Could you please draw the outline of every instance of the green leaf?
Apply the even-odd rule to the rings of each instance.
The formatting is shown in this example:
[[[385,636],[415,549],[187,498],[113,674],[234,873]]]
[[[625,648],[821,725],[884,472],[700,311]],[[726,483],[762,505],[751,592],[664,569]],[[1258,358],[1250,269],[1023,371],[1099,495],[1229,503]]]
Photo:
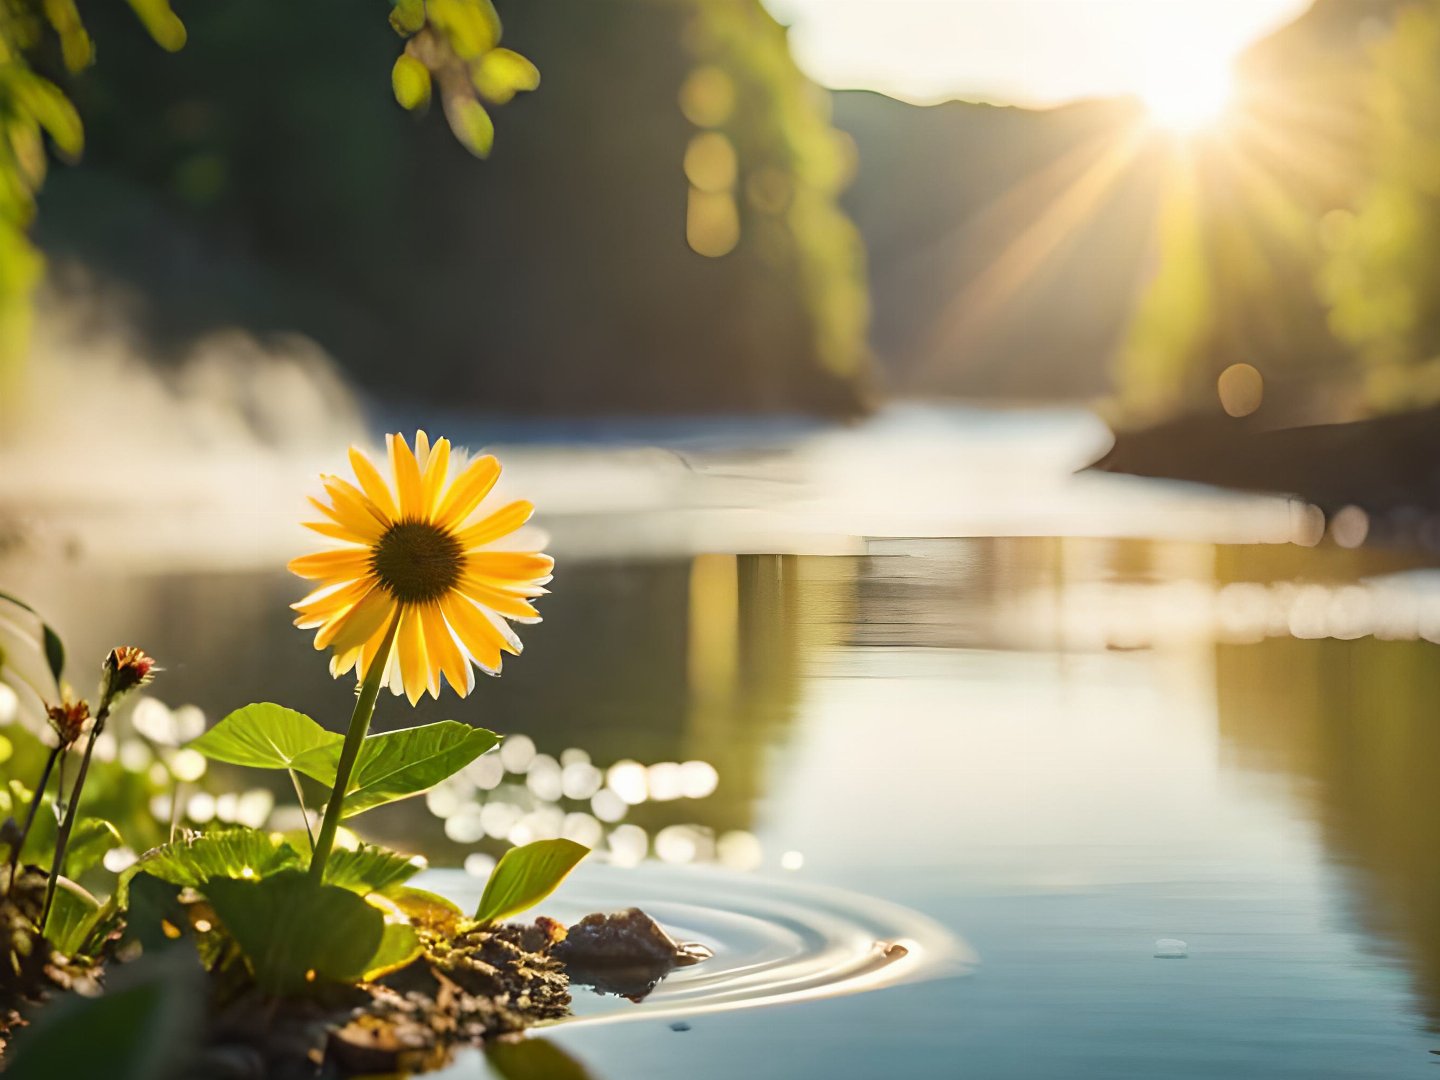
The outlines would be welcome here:
[[[585,1067],[552,1042],[537,1038],[526,1038],[516,1040],[488,1039],[484,1045],[486,1062],[502,1080],[590,1080],[590,1074]]]
[[[179,898],[182,887],[142,872],[124,877],[126,895],[125,925],[122,938],[126,942],[138,942],[145,953],[169,948],[178,938],[166,933],[164,924],[168,922],[176,931],[188,927],[187,913]]]
[[[136,13],[152,38],[161,48],[171,52],[177,51],[185,45],[187,38],[187,32],[183,23],[172,9],[169,0],[129,0],[130,5]]]
[[[259,879],[302,865],[300,854],[286,842],[273,840],[269,834],[254,829],[234,828],[204,834],[158,847],[146,852],[122,876],[122,886],[137,873],[144,873],[178,886],[200,887],[216,879]]]
[[[455,721],[442,722],[368,737],[363,742],[351,780],[350,790],[344,799],[342,816],[348,818],[373,807],[422,793],[455,773],[500,742],[497,734]],[[341,748],[337,743],[315,749],[294,760],[295,769],[333,789]]]
[[[109,821],[98,818],[83,818],[76,823],[66,850],[66,872],[76,877],[97,865],[109,851],[121,846],[123,841],[115,826]]]
[[[122,840],[114,825],[104,819],[87,817],[79,819],[74,827],[66,854],[66,873],[76,878],[97,864],[109,850],[121,846]],[[23,859],[27,862],[47,867],[53,856],[58,829],[55,818],[53,798],[46,796],[43,801],[24,844]],[[21,809],[29,805],[27,800],[17,800]]]
[[[45,937],[61,952],[69,956],[79,955],[100,914],[101,905],[93,895],[69,878],[61,877],[57,880],[53,902],[44,930]]]
[[[65,661],[65,653],[63,643],[57,632],[39,616],[35,609],[28,604],[9,594],[0,591],[0,600],[6,601],[33,615],[39,620],[42,632],[43,649],[49,669],[57,684],[61,682]],[[0,653],[0,663],[3,663],[3,653]]]
[[[408,36],[417,32],[424,26],[426,19],[424,0],[395,0],[389,18],[390,24],[395,31],[403,36]]]
[[[459,925],[465,918],[464,912],[455,903],[440,895],[413,887],[405,886],[394,890],[388,896],[413,924],[417,924],[447,935],[453,936],[459,930]]]
[[[403,922],[386,920],[384,924],[380,945],[369,961],[362,977],[363,981],[373,981],[408,965],[420,955],[423,949],[418,936],[412,927]]]
[[[7,1047],[5,1080],[43,1080],[102,1077],[106,1080],[143,1080],[179,1076],[194,1065],[195,1039],[205,1028],[203,1010],[209,998],[205,976],[193,950],[178,949],[109,968],[104,994],[91,997],[75,993],[57,995],[54,1000],[34,1013],[31,1025],[17,1030],[13,1047]]]
[[[507,851],[491,873],[475,916],[482,925],[492,925],[531,907],[552,893],[569,873],[589,852],[589,848],[568,839],[539,840]]]
[[[302,870],[285,870],[258,881],[213,879],[204,890],[218,917],[243,952],[259,987],[276,993],[295,993],[315,979],[352,983],[363,976],[382,947],[385,923],[382,912],[351,891],[331,885],[316,886]]]
[[[232,712],[208,731],[190,743],[189,747],[213,760],[255,768],[284,769],[294,767],[297,759],[306,754],[333,745],[338,761],[338,750],[343,741],[343,736],[328,731],[304,714],[272,703],[256,703]]]
[[[497,48],[488,52],[470,66],[473,87],[486,99],[496,104],[504,104],[510,101],[517,92],[535,90],[540,84],[540,72],[532,62],[520,54],[505,48]]]
[[[430,73],[423,63],[411,56],[402,54],[396,61],[392,69],[392,88],[395,99],[406,110],[414,110],[429,102],[431,83]]]
[[[326,866],[324,882],[365,895],[369,893],[384,893],[402,884],[419,871],[422,867],[409,858],[375,845],[363,844],[355,850],[337,850],[332,853]]]

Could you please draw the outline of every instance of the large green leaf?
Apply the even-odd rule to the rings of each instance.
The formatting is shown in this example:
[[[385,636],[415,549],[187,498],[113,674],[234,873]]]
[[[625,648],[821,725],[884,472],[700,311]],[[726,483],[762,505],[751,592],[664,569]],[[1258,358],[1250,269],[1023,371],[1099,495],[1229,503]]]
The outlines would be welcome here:
[[[205,975],[192,949],[176,949],[110,967],[104,994],[92,997],[74,993],[62,994],[34,1013],[31,1025],[18,1029],[13,1047],[7,1049],[6,1080],[53,1080],[57,1078],[103,1078],[107,1080],[151,1080],[182,1075],[192,1062],[198,1034],[205,1030],[203,1011],[208,998]]]
[[[302,755],[333,745],[337,754],[344,737],[328,731],[305,714],[271,703],[255,703],[230,713],[214,727],[188,745],[213,760],[244,766],[273,769],[290,769]]]
[[[454,721],[443,722],[367,737],[363,742],[343,806],[343,817],[351,817],[368,809],[418,794],[430,789],[496,745],[500,738],[492,732]],[[334,786],[341,748],[337,743],[319,747],[295,759],[295,769],[326,785]]]
[[[295,993],[315,981],[355,982],[365,974],[383,943],[385,920],[381,912],[350,890],[328,885],[316,886],[302,870],[285,870],[258,881],[213,879],[204,890],[218,917],[243,952],[260,988],[279,993]]]
[[[422,867],[410,858],[374,845],[363,844],[353,850],[338,850],[333,852],[326,865],[325,882],[365,895],[372,892],[384,893],[402,884],[419,871]]]
[[[122,877],[122,885],[137,873],[144,873],[174,885],[200,887],[215,879],[258,880],[278,872],[303,865],[300,854],[284,840],[278,841],[265,832],[246,828],[232,828],[204,834],[157,847],[145,853]]]
[[[531,907],[553,892],[565,877],[589,852],[589,848],[568,839],[550,839],[510,849],[502,857],[488,880],[475,917],[482,925],[491,925]]]
[[[44,930],[46,937],[58,951],[69,956],[79,955],[100,914],[101,905],[93,895],[69,878],[62,877],[57,879],[52,905]]]

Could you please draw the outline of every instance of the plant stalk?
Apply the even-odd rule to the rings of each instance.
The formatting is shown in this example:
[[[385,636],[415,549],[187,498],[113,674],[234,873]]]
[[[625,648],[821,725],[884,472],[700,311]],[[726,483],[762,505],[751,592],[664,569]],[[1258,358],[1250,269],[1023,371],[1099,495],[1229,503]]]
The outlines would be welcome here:
[[[57,833],[54,857],[40,922],[41,933],[44,935],[58,880],[63,873],[66,851],[76,818],[80,801],[96,741],[108,719],[109,707],[108,701],[95,716],[65,813]]]
[[[38,784],[33,793],[24,822],[11,854],[9,877],[6,884],[6,895],[8,896],[13,886],[22,852],[42,801],[44,792],[57,759],[64,749],[58,745],[51,750],[44,767]]]
[[[325,867],[334,844],[351,778],[362,744],[367,734],[380,688],[389,664],[403,608],[398,608],[383,641],[362,683],[344,740],[335,780],[316,841],[309,869],[310,880],[317,886],[323,883]]]

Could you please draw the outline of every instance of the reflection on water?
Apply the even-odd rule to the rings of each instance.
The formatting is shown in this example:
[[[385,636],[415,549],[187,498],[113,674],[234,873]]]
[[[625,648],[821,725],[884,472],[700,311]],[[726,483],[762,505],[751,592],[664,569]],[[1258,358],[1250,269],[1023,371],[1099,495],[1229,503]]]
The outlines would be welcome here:
[[[1440,1043],[1440,792],[1430,773],[1439,756],[1440,593],[1430,572],[1393,553],[1283,544],[1216,544],[1214,529],[1186,538],[1175,521],[1154,540],[1125,539],[1087,519],[1060,536],[852,537],[839,555],[738,554],[720,542],[703,554],[575,555],[564,561],[524,655],[474,697],[406,708],[382,702],[377,727],[454,717],[515,735],[509,760],[438,794],[378,811],[363,822],[379,838],[423,848],[437,865],[461,866],[476,849],[493,853],[519,830],[589,829],[624,862],[643,853],[671,863],[717,861],[867,893],[917,909],[973,944],[982,958],[978,976],[772,1010],[697,1016],[683,1032],[660,1022],[555,1028],[553,1044],[608,1080],[671,1075],[678,1054],[696,1077],[827,1077],[954,1074],[960,1060],[987,1077],[1428,1077],[1430,1047]],[[248,700],[280,699],[340,728],[348,699],[286,615],[297,586],[276,573],[123,574],[110,565],[11,561],[0,577],[41,604],[82,656],[133,638],[165,660],[165,699],[198,704],[213,718]],[[1185,961],[1154,960],[1157,940],[1186,940]],[[714,878],[703,902],[726,909],[726,879]],[[584,548],[557,523],[558,547]],[[1169,506],[1187,506],[1185,493],[1164,489]],[[473,1059],[456,1075],[478,1075],[487,1067]]]

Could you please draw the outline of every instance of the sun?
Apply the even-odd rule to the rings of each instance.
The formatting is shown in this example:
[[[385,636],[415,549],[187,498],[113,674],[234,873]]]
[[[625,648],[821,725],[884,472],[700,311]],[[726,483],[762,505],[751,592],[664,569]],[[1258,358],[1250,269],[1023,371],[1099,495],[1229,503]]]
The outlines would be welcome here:
[[[1211,127],[1221,121],[1229,108],[1234,92],[1234,84],[1229,65],[1221,63],[1203,66],[1182,64],[1169,67],[1152,69],[1139,91],[1139,95],[1155,127],[1182,134],[1192,134]]]

